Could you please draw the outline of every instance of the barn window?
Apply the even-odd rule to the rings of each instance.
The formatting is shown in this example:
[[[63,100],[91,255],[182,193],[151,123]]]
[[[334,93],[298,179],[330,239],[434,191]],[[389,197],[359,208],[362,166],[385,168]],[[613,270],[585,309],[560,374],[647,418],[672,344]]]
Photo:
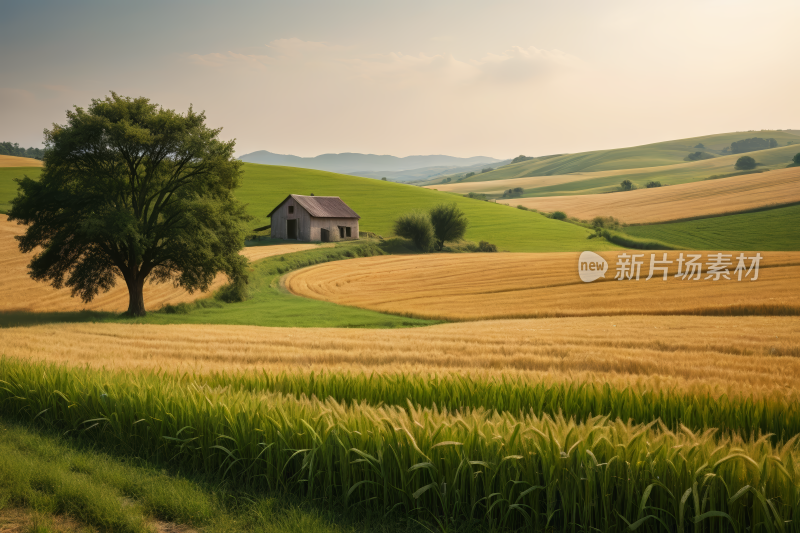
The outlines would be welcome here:
[[[288,212],[289,214],[293,214],[294,212],[294,207],[293,205],[289,205],[288,208]]]
[[[345,227],[340,226],[338,227],[339,231],[340,238],[344,238],[345,236]]]
[[[351,237],[351,229],[350,227],[346,227],[345,230],[346,237]]]

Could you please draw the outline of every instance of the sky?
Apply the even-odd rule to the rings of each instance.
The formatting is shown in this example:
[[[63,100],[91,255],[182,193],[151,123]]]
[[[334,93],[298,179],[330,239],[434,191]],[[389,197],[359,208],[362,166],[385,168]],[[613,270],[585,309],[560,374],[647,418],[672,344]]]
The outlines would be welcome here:
[[[706,0],[416,1],[170,1],[0,1],[0,140],[41,147],[43,129],[65,121],[65,111],[114,92],[131,97],[144,96],[166,108],[205,110],[208,125],[223,128],[221,138],[236,139],[237,155],[262,150],[308,157],[324,153],[359,152],[401,156],[435,154],[505,158],[612,148],[723,132],[800,128],[798,48],[800,3],[795,0]]]

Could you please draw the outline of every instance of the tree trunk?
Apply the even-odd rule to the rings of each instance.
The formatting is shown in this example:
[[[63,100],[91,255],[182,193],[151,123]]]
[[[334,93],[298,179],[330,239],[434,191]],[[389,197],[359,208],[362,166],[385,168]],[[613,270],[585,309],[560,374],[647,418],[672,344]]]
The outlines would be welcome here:
[[[141,317],[146,315],[146,313],[143,298],[143,290],[144,278],[137,277],[131,281],[126,280],[129,292],[129,307],[127,313],[129,316],[136,317]]]

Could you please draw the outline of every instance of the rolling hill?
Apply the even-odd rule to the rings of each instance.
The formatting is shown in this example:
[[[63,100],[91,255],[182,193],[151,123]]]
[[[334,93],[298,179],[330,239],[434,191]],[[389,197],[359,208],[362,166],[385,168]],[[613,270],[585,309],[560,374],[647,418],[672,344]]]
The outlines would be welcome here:
[[[756,174],[752,174],[650,189],[643,189],[605,194],[523,198],[499,201],[514,205],[519,205],[545,212],[562,211],[569,216],[581,219],[590,219],[596,216],[613,216],[626,223],[633,224],[675,221],[704,216],[728,214],[765,207],[800,202],[800,166]]]
[[[564,175],[538,176],[479,182],[463,182],[430,186],[438,190],[463,194],[471,192],[484,193],[491,197],[501,195],[505,189],[520,187],[524,189],[523,197],[605,193],[618,191],[620,182],[625,179],[631,180],[638,188],[644,188],[649,181],[658,181],[665,185],[671,185],[701,181],[713,176],[723,175],[736,172],[734,166],[740,155],[729,155],[707,160],[655,167],[589,172],[580,172]],[[757,170],[784,169],[791,161],[793,156],[800,151],[800,145],[796,146],[792,145],[751,153],[759,164]]]
[[[465,238],[473,241],[486,240],[507,251],[576,251],[591,248],[607,249],[616,248],[613,244],[595,239],[586,240],[590,233],[587,229],[567,223],[549,219],[541,215],[498,204],[465,198],[413,186],[314,170],[275,166],[246,164],[243,184],[236,195],[248,205],[248,212],[256,218],[251,225],[256,227],[268,224],[267,214],[290,193],[339,196],[361,216],[361,230],[374,232],[385,237],[391,235],[393,221],[398,215],[416,209],[427,209],[441,202],[456,202],[466,213],[471,223]]]
[[[775,138],[780,147],[785,147],[789,142],[800,143],[800,135],[787,131],[766,130],[760,131],[725,133],[663,142],[633,147],[569,154],[542,160],[528,161],[506,166],[491,172],[468,178],[463,182],[471,182],[501,180],[535,176],[549,176],[569,174],[580,172],[596,172],[600,171],[638,169],[680,164],[685,162],[687,154],[698,151],[696,147],[700,142],[707,147],[703,150],[713,155],[722,155],[721,151],[735,141],[751,137]],[[765,151],[754,152],[759,155]],[[800,146],[794,147],[800,152]]]

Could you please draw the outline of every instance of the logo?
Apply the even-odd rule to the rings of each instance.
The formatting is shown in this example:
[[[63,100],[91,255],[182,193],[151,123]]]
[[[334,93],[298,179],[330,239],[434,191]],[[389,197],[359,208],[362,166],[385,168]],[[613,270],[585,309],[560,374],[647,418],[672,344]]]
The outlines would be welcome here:
[[[655,277],[666,281],[670,277],[691,281],[706,280],[719,281],[724,280],[741,282],[746,280],[755,281],[759,279],[759,268],[763,257],[759,252],[750,257],[741,252],[737,257],[732,253],[708,253],[705,262],[701,253],[696,254],[680,252],[678,257],[669,258],[668,252],[660,253],[660,260],[655,253],[631,253],[627,251],[617,255],[615,280],[640,280],[647,272],[646,282]],[[603,257],[594,252],[584,251],[579,258],[579,275],[582,282],[589,283],[605,276],[609,266]],[[649,255],[649,262],[645,259]]]
[[[579,258],[579,275],[582,281],[587,283],[592,282],[604,276],[609,267],[605,259],[596,253],[589,251],[583,251]]]

